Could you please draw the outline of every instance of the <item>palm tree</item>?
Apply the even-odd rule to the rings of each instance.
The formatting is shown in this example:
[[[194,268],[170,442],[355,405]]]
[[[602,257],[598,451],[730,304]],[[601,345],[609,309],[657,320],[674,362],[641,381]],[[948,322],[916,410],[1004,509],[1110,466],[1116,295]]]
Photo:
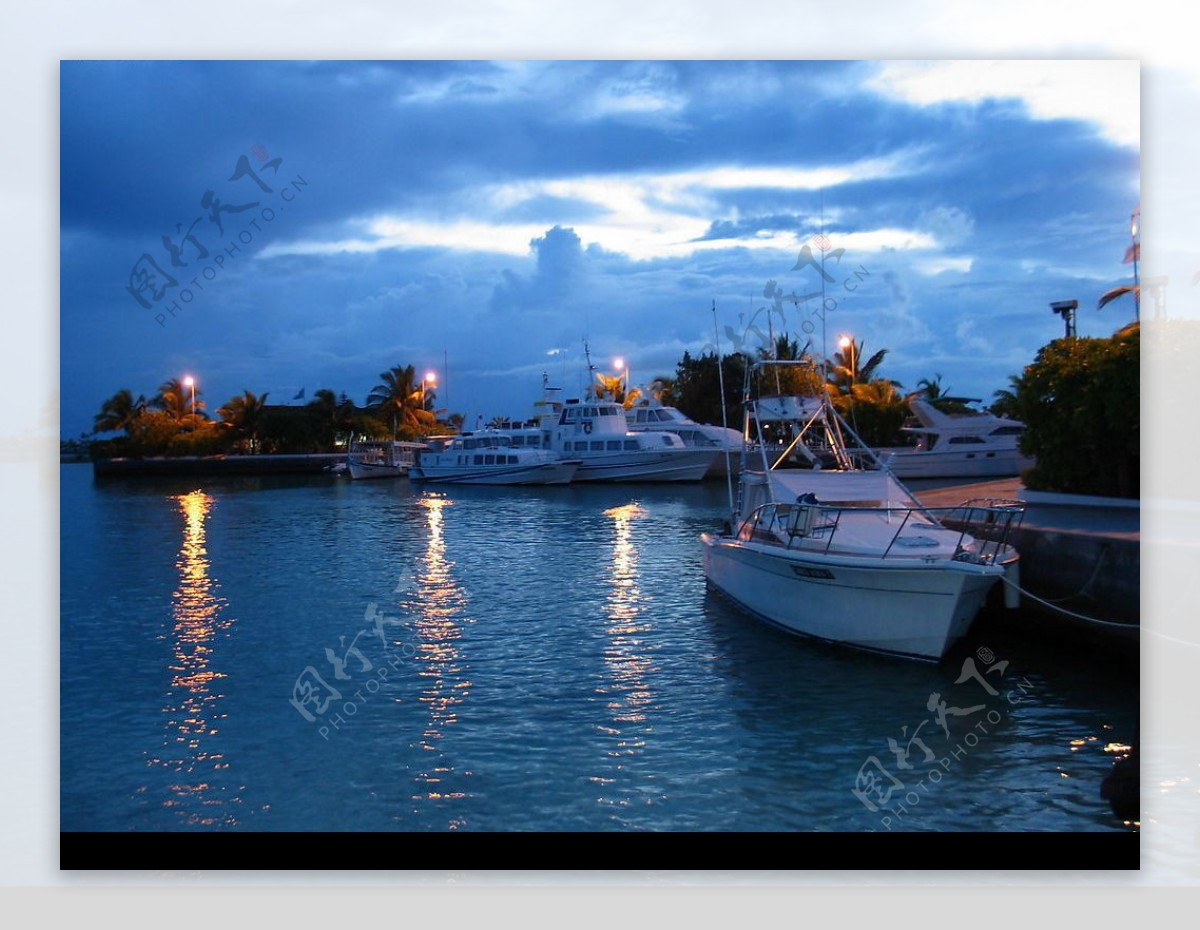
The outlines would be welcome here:
[[[401,431],[411,436],[420,435],[429,431],[436,424],[436,416],[424,407],[432,403],[434,391],[426,388],[417,380],[414,366],[395,366],[380,374],[381,383],[371,390],[366,405],[385,421],[390,418],[394,437]]]
[[[198,400],[201,392],[193,386],[186,387],[179,378],[167,380],[159,389],[159,393],[148,405],[165,412],[182,427],[189,426],[195,430],[199,420],[208,418],[204,412],[205,402]]]
[[[622,404],[625,409],[630,409],[642,397],[641,388],[634,387],[626,391],[625,384],[625,377],[620,375],[609,376],[597,371],[596,378],[600,384],[592,387],[597,400],[607,397],[618,403]]]
[[[652,381],[649,390],[651,397],[658,403],[664,406],[674,406],[676,394],[676,379],[664,376],[659,376]]]
[[[912,395],[928,402],[937,409],[948,414],[957,414],[972,413],[971,409],[968,405],[973,402],[979,402],[978,398],[953,397],[942,386],[942,373],[936,373],[933,379],[923,378],[917,382],[917,390]]]
[[[258,396],[246,389],[242,395],[234,397],[217,411],[222,416],[222,426],[232,432],[239,442],[247,442],[251,455],[258,451],[259,437],[265,405],[268,393]]]
[[[993,415],[1013,419],[1019,419],[1017,414],[1019,393],[1022,386],[1022,377],[1017,375],[1009,375],[1010,388],[996,390],[993,395],[995,399],[990,407],[990,411]]]
[[[147,402],[144,396],[140,394],[135,400],[130,389],[121,389],[110,398],[103,403],[100,413],[94,417],[94,432],[106,432],[122,430],[129,435],[134,424],[146,410]]]
[[[321,442],[324,447],[331,448],[336,444],[340,434],[350,432],[353,427],[354,406],[344,394],[339,398],[331,389],[319,389],[314,392],[313,398],[306,406],[312,412],[316,420]]]
[[[901,443],[903,436],[901,429],[908,411],[906,399],[898,390],[895,382],[885,379],[877,378],[864,382],[854,382],[850,395],[839,398],[839,404],[857,432],[864,442],[873,447],[897,445]]]
[[[865,364],[860,364],[865,342],[860,343],[852,341],[844,350],[835,353],[829,361],[829,368],[827,372],[828,389],[835,395],[851,396],[853,386],[862,383],[869,383],[875,380],[875,373],[888,353],[888,349],[881,349],[869,358]],[[894,381],[892,386],[898,386]]]

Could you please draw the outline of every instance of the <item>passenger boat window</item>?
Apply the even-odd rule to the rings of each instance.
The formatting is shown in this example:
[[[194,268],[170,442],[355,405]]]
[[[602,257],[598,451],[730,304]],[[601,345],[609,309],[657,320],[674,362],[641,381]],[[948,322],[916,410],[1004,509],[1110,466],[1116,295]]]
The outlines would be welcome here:
[[[672,446],[673,445],[672,441],[673,435],[668,433],[662,433],[661,438],[663,443],[668,446]]]
[[[619,451],[622,446],[622,441],[618,440],[611,440],[607,442],[607,451]]]
[[[587,441],[576,441],[574,444],[575,451],[587,451],[588,445]]]
[[[601,416],[614,416],[612,417],[620,416],[622,413],[621,407],[613,406],[601,408],[599,412]]]
[[[647,417],[648,411],[644,410],[638,410],[636,416],[636,423],[642,424],[647,421]]]
[[[982,444],[986,442],[983,438],[976,436],[956,436],[949,439],[948,444],[956,444],[960,445],[969,444]]]
[[[473,464],[476,465],[483,465],[483,455],[476,454],[473,458],[474,459]]]
[[[603,451],[605,445],[604,441],[591,441],[591,451]]]
[[[624,448],[631,451],[636,450],[640,447],[636,439],[625,439],[624,442]]]
[[[484,463],[486,465],[494,465],[496,457],[493,455],[486,455]]]

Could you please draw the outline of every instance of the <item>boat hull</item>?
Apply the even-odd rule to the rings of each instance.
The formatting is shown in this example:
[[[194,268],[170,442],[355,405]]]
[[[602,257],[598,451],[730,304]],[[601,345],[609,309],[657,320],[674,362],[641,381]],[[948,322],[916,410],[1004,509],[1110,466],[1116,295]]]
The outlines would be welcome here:
[[[557,461],[520,466],[498,466],[469,469],[458,467],[441,467],[418,464],[411,469],[410,476],[411,480],[435,483],[484,485],[561,485],[571,483],[579,466],[578,461]]]
[[[902,479],[945,478],[979,478],[1016,476],[1034,464],[1032,460],[1015,451],[998,450],[987,452],[894,451],[882,458],[893,474]]]
[[[393,478],[404,477],[408,472],[408,467],[404,466],[356,462],[352,460],[346,463],[351,477],[356,480]]]
[[[670,451],[620,452],[583,457],[574,481],[595,482],[620,482],[635,481],[658,482],[698,481],[705,477],[712,465],[715,454],[712,450],[697,450],[682,449]]]
[[[773,546],[746,544],[725,536],[702,535],[705,576],[710,585],[750,613],[790,633],[882,653],[937,662],[966,633],[993,585],[1004,573],[1003,567],[941,561],[815,556]]]

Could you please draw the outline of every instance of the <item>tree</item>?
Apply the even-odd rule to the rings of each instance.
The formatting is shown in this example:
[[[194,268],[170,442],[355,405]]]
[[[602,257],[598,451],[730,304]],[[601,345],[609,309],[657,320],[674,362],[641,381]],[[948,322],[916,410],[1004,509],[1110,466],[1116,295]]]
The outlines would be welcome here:
[[[121,389],[102,404],[101,411],[94,417],[94,432],[103,432],[124,431],[127,436],[131,433],[136,422],[145,412],[147,405],[145,397],[141,394],[135,399],[129,389]]]
[[[1066,338],[1053,341],[1039,351],[1033,363],[1014,382],[1015,416],[1026,424],[1020,448],[1037,462],[1022,478],[1029,489],[1104,496],[1137,497],[1139,493],[1140,455],[1140,329],[1132,326],[1108,338]]]
[[[199,426],[199,421],[208,419],[204,409],[206,405],[200,398],[201,392],[194,386],[185,386],[180,379],[176,378],[165,382],[160,386],[159,391],[149,406],[162,411],[178,423],[181,429],[187,428],[194,429]]]
[[[650,383],[649,392],[652,399],[663,406],[676,406],[676,379],[665,376],[658,376]]]
[[[634,387],[626,391],[625,378],[620,375],[610,376],[597,371],[596,376],[599,385],[593,385],[593,393],[597,399],[608,398],[623,405],[624,409],[629,409],[643,396],[640,388]]]
[[[865,364],[860,363],[865,345],[865,341],[860,343],[851,340],[851,344],[841,351],[835,353],[828,361],[826,374],[830,392],[835,395],[849,396],[853,385],[872,381],[889,350],[885,348],[880,350],[870,357]],[[892,382],[895,387],[899,386],[896,382]]]
[[[885,379],[876,379],[863,383],[855,383],[842,411],[854,430],[867,445],[875,448],[902,444],[904,435],[901,429],[908,413],[906,399],[897,389],[893,382]]]
[[[716,353],[706,353],[693,359],[686,351],[677,365],[675,384],[675,406],[686,415],[698,422],[717,425],[723,422],[722,408],[724,404],[724,420],[736,427],[742,423],[741,405],[742,391],[748,357],[739,353],[726,355],[721,358],[719,373]],[[722,374],[725,390],[723,399],[720,387]]]
[[[401,435],[407,438],[413,438],[428,433],[436,423],[435,415],[426,408],[431,404],[436,393],[431,389],[425,389],[417,379],[413,365],[394,367],[380,374],[381,383],[373,388],[367,399],[367,405],[382,422],[391,424],[394,437]]]
[[[222,418],[222,425],[234,439],[235,442],[246,446],[251,454],[258,452],[260,447],[259,440],[262,427],[265,404],[268,393],[258,396],[246,389],[242,395],[234,397],[218,410]]]
[[[928,402],[941,412],[952,415],[969,414],[974,413],[969,404],[980,399],[950,396],[947,389],[942,388],[942,375],[938,372],[933,379],[923,378],[917,382],[917,389],[912,395]]]

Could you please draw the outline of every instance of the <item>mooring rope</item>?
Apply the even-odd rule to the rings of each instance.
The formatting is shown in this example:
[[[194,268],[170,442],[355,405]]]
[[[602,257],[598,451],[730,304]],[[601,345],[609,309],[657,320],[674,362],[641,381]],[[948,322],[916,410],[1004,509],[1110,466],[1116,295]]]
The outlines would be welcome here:
[[[1071,617],[1092,623],[1108,626],[1119,627],[1126,629],[1140,629],[1139,624],[1135,623],[1100,619],[1068,610],[1051,601],[1033,594],[1012,581],[1006,576],[1002,576],[1003,581],[1022,595],[1055,611]]]

